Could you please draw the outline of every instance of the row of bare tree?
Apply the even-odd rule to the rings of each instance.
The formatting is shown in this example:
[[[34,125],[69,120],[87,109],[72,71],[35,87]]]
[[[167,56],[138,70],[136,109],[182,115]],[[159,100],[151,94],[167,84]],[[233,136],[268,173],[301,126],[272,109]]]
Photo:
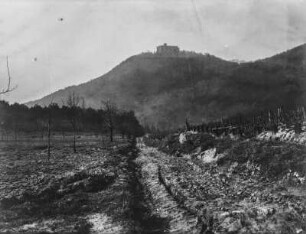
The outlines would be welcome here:
[[[302,130],[302,126],[306,118],[306,107],[302,106],[299,106],[294,108],[290,107],[280,107],[273,110],[263,111],[259,113],[255,114],[242,114],[218,121],[197,125],[191,125],[186,118],[186,129],[194,131],[212,133],[218,136],[224,134],[226,135],[231,134],[249,137],[255,136],[260,133],[264,131],[270,131],[277,132],[280,126],[284,127],[293,128],[296,133],[300,133]]]
[[[143,129],[136,118],[133,111],[128,111],[120,110],[114,103],[109,100],[101,102],[101,109],[85,108],[85,100],[81,97],[74,93],[70,93],[63,102],[61,107],[57,104],[52,102],[44,107],[37,105],[30,108],[24,105],[16,103],[11,105],[4,101],[0,101],[0,132],[4,141],[8,141],[10,136],[14,137],[15,141],[20,140],[40,137],[42,141],[47,135],[48,147],[48,154],[50,155],[52,135],[58,137],[60,133],[64,140],[66,133],[73,137],[73,151],[76,152],[76,139],[84,135],[91,134],[104,136],[108,134],[111,143],[114,139],[115,134],[124,138],[128,138],[140,136],[144,133]]]
[[[78,111],[79,106],[80,107],[85,110],[85,98],[81,97],[74,92],[73,92],[68,95],[67,100],[63,103],[66,105],[70,108],[69,117],[68,115],[69,119],[71,125],[73,129],[73,147],[75,153],[76,151],[76,133],[78,129],[79,120]],[[101,100],[102,107],[102,111],[103,109],[105,114],[103,120],[103,121],[108,130],[109,134],[110,142],[113,142],[113,138],[115,125],[114,122],[115,122],[114,118],[118,111],[116,105],[109,100],[105,101]],[[48,135],[50,135],[49,131],[48,130]],[[48,129],[50,129],[49,126]]]

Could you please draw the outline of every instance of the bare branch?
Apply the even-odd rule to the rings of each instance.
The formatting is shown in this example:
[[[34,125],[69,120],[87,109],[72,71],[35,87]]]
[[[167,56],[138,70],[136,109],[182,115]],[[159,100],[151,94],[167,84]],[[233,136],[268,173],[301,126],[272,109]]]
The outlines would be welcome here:
[[[11,86],[11,77],[10,73],[9,64],[8,58],[7,56],[7,61],[6,66],[7,64],[7,70],[8,80],[7,87],[4,89],[0,91],[0,95],[3,94],[9,93],[10,92],[14,90],[15,88],[16,90],[16,86],[12,87]]]
[[[75,94],[75,92],[73,92],[69,94],[66,101],[66,104],[69,108],[68,113],[68,117],[73,129],[73,151],[76,152],[76,137],[78,126],[79,118],[78,114],[79,116],[78,110],[81,98],[79,95]]]
[[[81,97],[75,94],[75,92],[72,92],[72,94],[71,92],[67,98],[67,101],[66,102],[67,106],[71,108],[75,108],[79,106],[81,98]]]
[[[102,108],[105,112],[106,116],[104,117],[104,121],[109,130],[110,136],[110,141],[113,142],[113,133],[115,128],[114,117],[117,111],[117,108],[115,104],[113,103],[108,99],[107,101],[101,101],[102,107]],[[104,109],[103,107],[104,105]]]

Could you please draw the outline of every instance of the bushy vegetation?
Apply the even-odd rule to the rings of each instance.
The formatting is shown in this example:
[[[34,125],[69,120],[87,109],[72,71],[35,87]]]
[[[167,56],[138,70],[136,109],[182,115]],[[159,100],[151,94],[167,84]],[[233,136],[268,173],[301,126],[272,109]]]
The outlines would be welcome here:
[[[164,152],[171,155],[180,156],[187,154],[200,154],[206,150],[214,148],[216,149],[216,155],[221,154],[223,155],[217,159],[218,166],[228,166],[234,163],[238,165],[237,169],[244,170],[246,165],[249,164],[255,165],[261,168],[262,175],[275,179],[280,179],[287,175],[288,173],[295,172],[302,177],[306,176],[306,160],[305,158],[306,150],[305,146],[293,143],[289,143],[277,141],[263,141],[252,138],[248,139],[243,139],[243,138],[234,140],[229,137],[218,138],[206,133],[190,133],[184,134],[185,140],[182,142],[179,141],[179,134],[170,134],[167,136],[160,139],[156,138],[154,134],[144,137],[145,144],[155,147]]]
[[[224,157],[218,160],[218,164],[221,165],[230,164],[236,162],[240,165],[247,163],[248,162],[260,166],[263,174],[264,175],[275,178],[279,178],[284,176],[291,171],[297,172],[299,176],[306,176],[306,163],[305,156],[306,150],[305,146],[295,144],[291,144],[282,142],[276,142],[270,141],[270,142],[255,140],[249,140],[247,141],[243,141],[233,145]]]

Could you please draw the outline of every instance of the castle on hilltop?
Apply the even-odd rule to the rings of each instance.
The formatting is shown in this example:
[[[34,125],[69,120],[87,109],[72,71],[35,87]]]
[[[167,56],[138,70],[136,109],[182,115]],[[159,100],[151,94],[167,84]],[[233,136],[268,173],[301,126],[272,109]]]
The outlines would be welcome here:
[[[179,54],[180,50],[178,46],[173,46],[167,45],[165,42],[163,45],[157,46],[157,49],[155,54],[160,56],[169,57],[175,57],[179,56]]]

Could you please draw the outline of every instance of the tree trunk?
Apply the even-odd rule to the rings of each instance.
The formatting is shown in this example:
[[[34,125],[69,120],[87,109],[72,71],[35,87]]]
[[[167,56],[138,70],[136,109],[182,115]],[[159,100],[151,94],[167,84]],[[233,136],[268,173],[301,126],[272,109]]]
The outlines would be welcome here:
[[[48,162],[50,160],[51,154],[51,127],[50,124],[51,126],[50,120],[49,118],[48,123]]]
[[[113,128],[111,126],[110,131],[110,141],[113,142]]]
[[[73,139],[73,150],[75,154],[76,152],[76,134],[74,130]]]

